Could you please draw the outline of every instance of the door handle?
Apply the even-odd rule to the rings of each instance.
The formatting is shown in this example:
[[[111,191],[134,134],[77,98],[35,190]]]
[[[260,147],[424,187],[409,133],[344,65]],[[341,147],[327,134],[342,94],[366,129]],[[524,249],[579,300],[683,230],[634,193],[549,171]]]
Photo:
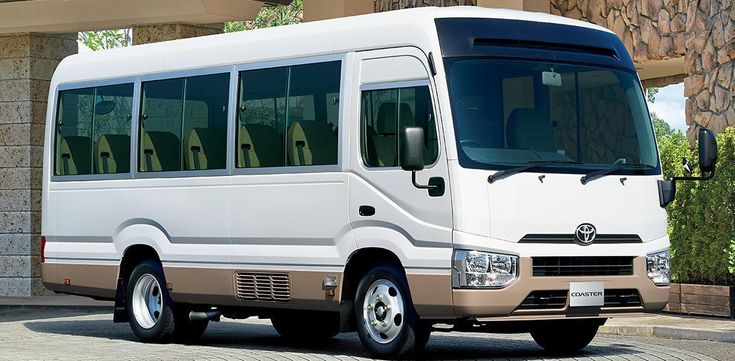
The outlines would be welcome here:
[[[360,216],[366,217],[373,216],[375,213],[375,208],[372,206],[366,205],[362,205],[361,207],[360,205],[358,212]]]

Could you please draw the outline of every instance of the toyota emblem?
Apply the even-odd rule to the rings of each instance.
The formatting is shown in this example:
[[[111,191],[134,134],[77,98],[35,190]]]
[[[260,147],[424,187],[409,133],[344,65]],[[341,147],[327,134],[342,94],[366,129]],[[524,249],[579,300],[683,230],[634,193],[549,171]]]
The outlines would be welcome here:
[[[596,230],[593,224],[585,223],[580,225],[576,228],[575,235],[575,239],[578,243],[583,245],[587,245],[591,244],[594,240],[596,236]]]

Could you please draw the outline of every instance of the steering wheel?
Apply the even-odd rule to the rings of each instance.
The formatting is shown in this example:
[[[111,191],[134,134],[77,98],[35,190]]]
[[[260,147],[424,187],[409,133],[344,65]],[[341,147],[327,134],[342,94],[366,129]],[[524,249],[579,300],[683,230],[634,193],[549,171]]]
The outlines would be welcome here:
[[[460,145],[463,146],[473,146],[478,148],[483,146],[481,144],[478,140],[472,139],[463,139],[461,140],[460,141]]]

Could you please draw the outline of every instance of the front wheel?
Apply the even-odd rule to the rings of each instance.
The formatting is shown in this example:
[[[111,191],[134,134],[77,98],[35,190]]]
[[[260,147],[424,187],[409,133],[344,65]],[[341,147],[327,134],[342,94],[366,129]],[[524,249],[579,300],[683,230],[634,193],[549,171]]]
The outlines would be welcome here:
[[[419,320],[412,303],[406,279],[402,272],[394,265],[379,265],[370,270],[362,279],[358,285],[355,303],[355,313],[358,334],[364,347],[374,356],[381,358],[399,358],[411,353],[417,353],[421,351],[428,340],[427,326]]]
[[[585,348],[595,337],[601,322],[600,320],[566,320],[542,323],[531,331],[531,335],[538,345],[547,351],[556,354],[573,354]]]

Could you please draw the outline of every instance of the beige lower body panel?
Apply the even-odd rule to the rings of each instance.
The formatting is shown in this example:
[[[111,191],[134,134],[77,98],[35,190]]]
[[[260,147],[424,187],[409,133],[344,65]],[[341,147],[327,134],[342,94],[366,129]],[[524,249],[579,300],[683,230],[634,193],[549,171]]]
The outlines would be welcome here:
[[[178,302],[224,306],[295,309],[325,311],[339,311],[339,300],[340,288],[335,289],[335,296],[328,296],[322,285],[325,276],[337,276],[339,281],[343,278],[341,273],[317,271],[299,271],[287,270],[221,269],[165,266],[164,271],[168,282],[172,287],[171,294],[174,301]],[[291,300],[286,302],[241,300],[237,296],[235,281],[236,272],[271,273],[289,273],[291,282],[290,287]]]
[[[568,317],[611,317],[620,315],[659,311],[664,308],[669,298],[669,287],[659,287],[654,285],[646,275],[645,257],[638,257],[634,259],[634,271],[632,276],[600,276],[548,277],[533,277],[532,262],[529,257],[522,257],[519,263],[519,279],[506,288],[497,290],[454,289],[452,293],[455,313],[457,317],[471,317],[485,320],[505,318],[522,320],[533,319],[556,319]],[[517,308],[532,291],[568,290],[570,282],[588,282],[601,281],[605,283],[605,289],[637,289],[641,297],[642,307],[604,307],[591,310],[579,310],[570,308],[568,304],[562,309],[517,310]]]
[[[119,267],[114,265],[65,264],[51,263],[44,263],[42,266],[42,280],[46,288],[56,292],[89,296],[97,298],[110,299],[114,299],[119,271]]]
[[[417,274],[407,273],[407,279],[411,296],[415,309],[420,317],[426,319],[450,319],[455,317],[452,305],[452,287],[450,274],[445,275]]]

